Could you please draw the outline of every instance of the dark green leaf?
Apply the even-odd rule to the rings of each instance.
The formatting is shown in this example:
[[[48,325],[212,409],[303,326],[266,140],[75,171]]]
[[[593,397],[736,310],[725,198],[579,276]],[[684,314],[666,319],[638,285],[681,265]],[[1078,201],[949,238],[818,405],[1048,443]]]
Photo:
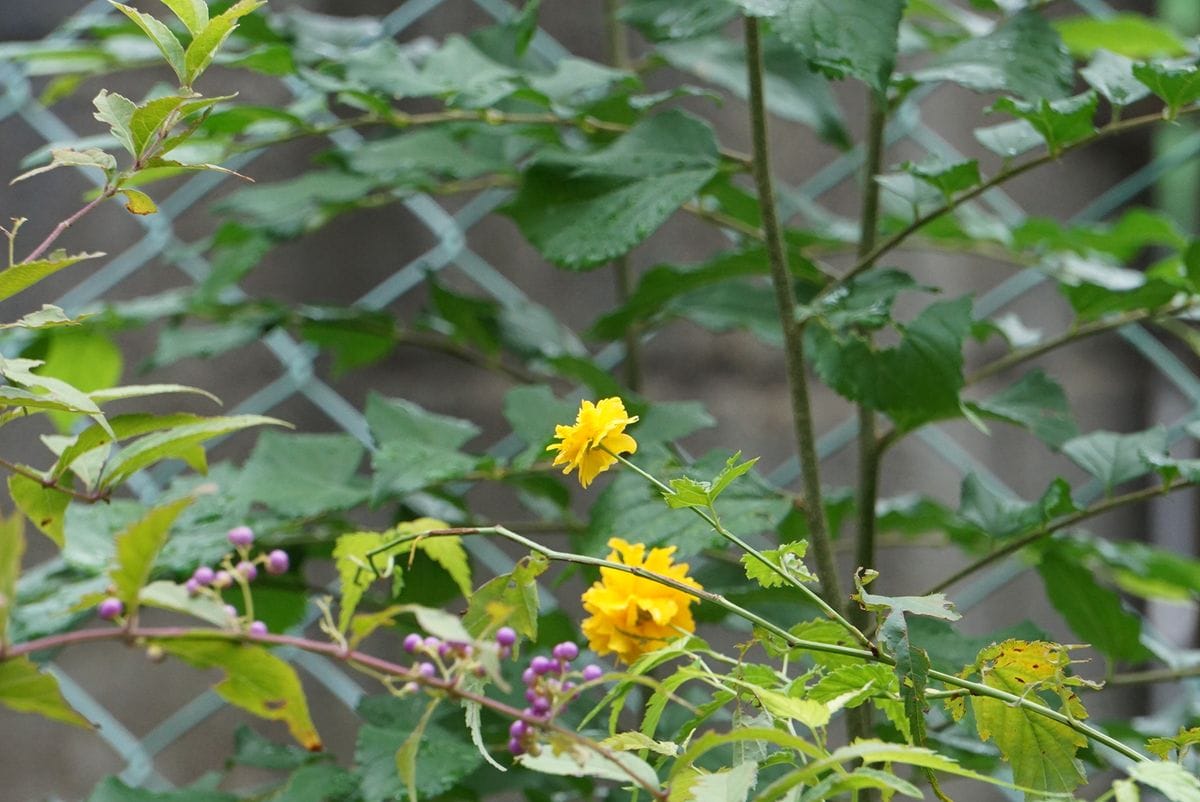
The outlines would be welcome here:
[[[1104,655],[1114,660],[1140,661],[1151,657],[1150,653],[1140,642],[1142,628],[1139,616],[1125,606],[1114,591],[1097,583],[1091,571],[1067,557],[1063,550],[1051,547],[1043,552],[1039,568],[1050,601],[1067,622],[1073,632]]]
[[[493,578],[469,595],[467,611],[463,619],[463,624],[473,637],[479,638],[506,624],[511,626],[533,642],[537,640],[539,601],[536,578],[547,569],[548,563],[544,557],[534,554],[519,561],[513,571]]]
[[[1056,449],[1079,433],[1072,416],[1067,399],[1060,385],[1047,377],[1038,369],[1027,374],[1015,384],[989,398],[971,405],[977,412],[1027,428],[1041,440]]]
[[[1149,89],[1135,78],[1132,71],[1133,63],[1129,58],[1112,53],[1107,50],[1097,50],[1089,65],[1080,70],[1080,74],[1089,85],[1107,99],[1113,106],[1120,107],[1136,102],[1150,94]]]
[[[904,0],[784,0],[781,11],[773,20],[773,25],[783,39],[793,45],[816,67],[833,77],[850,76],[862,81],[879,93],[886,92],[897,55],[900,22],[904,7]]]
[[[714,134],[708,124],[680,112],[668,112],[642,122],[605,149],[589,154],[564,152],[544,154],[525,173],[519,194],[505,209],[529,240],[551,261],[577,270],[593,267],[624,254],[651,234],[715,174],[718,161]]]
[[[1174,119],[1181,108],[1200,100],[1200,67],[1192,66],[1172,67],[1152,64],[1138,64],[1133,67],[1133,75],[1168,105],[1168,118]]]
[[[619,13],[622,20],[636,28],[651,41],[690,39],[717,31],[737,14],[736,7],[727,0],[693,0],[685,5],[672,0],[632,0],[622,6]]]
[[[203,788],[185,789],[170,791],[153,791],[129,786],[117,777],[109,777],[98,785],[85,802],[239,802],[239,797],[223,792]]]
[[[269,740],[244,724],[238,726],[234,736],[234,753],[230,759],[237,764],[273,770],[294,770],[312,762],[317,758],[313,753],[290,744],[279,744]]]
[[[1116,486],[1146,474],[1151,468],[1142,456],[1165,454],[1168,443],[1167,431],[1160,426],[1142,432],[1125,435],[1104,431],[1095,431],[1069,441],[1063,445],[1062,450],[1070,459],[1102,483],[1106,491],[1110,491]]]
[[[968,39],[936,59],[930,66],[916,70],[913,75],[919,82],[951,81],[979,92],[1004,91],[1031,100],[1062,98],[1073,86],[1074,67],[1071,58],[1055,30],[1036,12],[1024,11],[1009,18],[988,35]]]
[[[1051,153],[1057,154],[1065,147],[1093,136],[1095,132],[1094,120],[1098,102],[1097,94],[1091,91],[1074,97],[1051,101],[1044,98],[1033,102],[1015,101],[1009,98],[1002,98],[994,104],[993,109],[1009,113],[1026,121],[1041,135]]]
[[[261,502],[282,515],[299,518],[316,516],[326,512],[347,509],[363,502],[367,495],[365,485],[354,476],[366,449],[350,435],[330,434],[293,434],[269,431],[261,435],[243,469],[236,490],[245,501]]]
[[[371,493],[376,500],[390,494],[403,494],[431,484],[462,476],[475,468],[480,459],[463,453],[458,449],[479,432],[478,428],[470,422],[431,413],[410,402],[398,399],[392,400],[373,395],[368,398],[366,417],[379,448],[372,456],[372,465],[375,471]]]

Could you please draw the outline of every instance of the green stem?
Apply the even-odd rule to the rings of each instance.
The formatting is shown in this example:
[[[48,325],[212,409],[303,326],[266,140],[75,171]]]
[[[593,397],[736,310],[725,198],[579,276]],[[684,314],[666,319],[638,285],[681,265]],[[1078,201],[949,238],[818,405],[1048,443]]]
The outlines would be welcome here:
[[[1173,682],[1185,679],[1200,677],[1200,665],[1193,665],[1185,667],[1175,668],[1153,669],[1144,671],[1115,674],[1106,680],[1106,685],[1138,685]]]
[[[794,430],[800,464],[806,516],[824,599],[835,611],[845,609],[823,504],[819,461],[816,454],[814,426],[807,380],[803,332],[797,320],[795,298],[775,202],[769,163],[768,137],[763,80],[763,61],[757,18],[746,16],[744,20],[748,74],[748,95],[753,145],[753,173],[758,195],[772,279],[783,333]]]
[[[368,564],[373,564],[374,556],[423,538],[480,535],[495,535],[522,546],[553,561],[611,569],[649,580],[719,606],[731,613],[772,633],[794,648],[847,656],[891,666],[896,665],[893,657],[882,653],[834,644],[811,641],[799,637],[718,594],[685,584],[676,579],[641,568],[598,558],[550,549],[501,526],[439,529],[407,535],[367,553]],[[950,686],[964,689],[972,695],[996,699],[1052,719],[1118,752],[1131,760],[1144,761],[1148,758],[1091,726],[1027,698],[996,689],[984,684],[930,669],[928,676]]]
[[[1023,536],[1010,541],[976,560],[925,591],[923,595],[938,593],[1000,560],[1060,530],[1065,529],[1119,507],[1139,502],[1180,489],[1195,486],[1193,482],[1181,481],[1173,484],[1148,488],[1105,499],[1085,509],[1046,524]]]
[[[788,584],[799,591],[831,619],[838,623],[864,647],[874,652],[877,648],[866,635],[839,611],[835,609],[820,595],[811,590],[805,583],[793,576],[779,565],[769,559],[760,551],[724,527],[713,509],[707,510],[693,506],[687,507],[706,522],[721,536],[762,563]],[[611,455],[644,478],[664,494],[673,495],[675,491],[656,477],[622,456],[606,450]]]

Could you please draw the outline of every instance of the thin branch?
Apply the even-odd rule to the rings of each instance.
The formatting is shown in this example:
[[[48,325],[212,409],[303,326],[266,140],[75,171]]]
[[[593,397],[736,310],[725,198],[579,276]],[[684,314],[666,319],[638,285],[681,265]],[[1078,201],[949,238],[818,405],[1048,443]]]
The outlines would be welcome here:
[[[107,493],[82,493],[71,487],[61,485],[54,481],[49,480],[43,475],[37,471],[7,460],[0,458],[0,467],[27,478],[38,483],[43,488],[57,491],[68,495],[85,504],[94,504],[107,498]]]
[[[842,277],[819,293],[818,298],[826,296],[867,270],[883,255],[896,248],[909,237],[931,222],[940,218],[988,191],[1001,185],[1012,179],[1074,151],[1116,135],[1165,121],[1163,114],[1159,112],[1125,120],[1114,121],[1100,128],[1093,136],[1061,148],[1055,152],[1048,152],[1015,166],[1004,169],[975,187],[962,193],[938,208],[917,217],[902,229],[878,245],[863,257]],[[1180,110],[1176,118],[1200,112],[1200,105]]]
[[[1181,481],[1172,484],[1148,488],[1105,499],[1084,509],[1045,524],[1024,536],[1014,539],[974,561],[925,591],[923,596],[940,592],[1015,552],[1020,550],[1059,531],[1120,507],[1143,501],[1181,489],[1197,486],[1193,482]]]
[[[1105,686],[1113,685],[1122,686],[1167,683],[1191,678],[1200,677],[1200,665],[1193,665],[1177,668],[1166,668],[1116,674],[1108,678],[1105,682]]]
[[[102,193],[67,218],[58,223],[52,231],[20,264],[24,264],[35,261],[47,251],[55,241],[73,225],[104,202],[116,194],[116,189],[109,187],[105,187]]]
[[[3,654],[4,659],[86,643],[113,640],[135,641],[200,640],[220,640],[290,647],[335,659],[373,675],[402,678],[458,699],[475,703],[514,720],[520,720],[540,729],[554,732],[600,755],[621,769],[630,779],[657,799],[666,800],[668,795],[661,787],[650,783],[626,766],[611,749],[584,736],[571,729],[461,687],[456,681],[424,676],[408,667],[333,643],[315,641],[301,636],[251,633],[238,631],[179,627],[131,627],[86,629],[49,636],[12,646]]]
[[[776,207],[769,162],[767,123],[763,83],[763,62],[757,18],[746,16],[744,22],[753,149],[753,173],[758,193],[772,278],[784,340],[794,431],[800,463],[807,521],[825,601],[840,612],[845,608],[823,506],[819,461],[816,454],[814,426],[807,380],[803,332],[797,322],[795,297]]]

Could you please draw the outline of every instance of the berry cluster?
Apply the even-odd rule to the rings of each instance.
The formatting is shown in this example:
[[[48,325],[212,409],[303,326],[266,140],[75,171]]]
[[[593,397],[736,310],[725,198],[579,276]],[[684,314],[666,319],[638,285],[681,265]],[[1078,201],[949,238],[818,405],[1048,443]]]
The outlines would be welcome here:
[[[471,644],[457,641],[443,640],[433,636],[423,636],[417,633],[410,633],[403,641],[403,647],[406,652],[420,658],[411,668],[415,679],[402,686],[405,692],[416,692],[421,688],[416,679],[439,679],[451,681],[466,671],[481,676],[485,670],[475,659],[475,650]]]
[[[258,577],[260,565],[268,574],[275,575],[285,574],[289,570],[290,562],[287,553],[279,549],[251,558],[250,550],[254,543],[255,537],[252,529],[243,525],[231,529],[227,534],[228,541],[234,548],[234,552],[226,555],[217,569],[206,565],[198,566],[184,585],[189,596],[207,595],[221,602],[221,591],[236,584],[241,586],[249,599],[248,585]],[[124,613],[124,606],[120,599],[110,596],[101,601],[97,609],[98,616],[105,620],[115,620]],[[254,636],[268,633],[268,628],[262,621],[254,620],[246,624],[246,631]],[[234,625],[242,623],[236,608],[231,605],[225,605],[225,609]]]
[[[588,665],[580,671],[572,671],[571,662],[579,656],[580,650],[575,642],[565,641],[554,646],[550,657],[539,655],[533,657],[521,677],[526,687],[525,696],[528,705],[523,712],[528,718],[515,721],[510,725],[508,748],[510,753],[516,756],[526,753],[536,754],[539,749],[537,742],[537,725],[530,720],[549,722],[576,694],[576,680],[593,681],[603,676],[603,670],[597,665]],[[501,631],[496,634],[500,640]]]

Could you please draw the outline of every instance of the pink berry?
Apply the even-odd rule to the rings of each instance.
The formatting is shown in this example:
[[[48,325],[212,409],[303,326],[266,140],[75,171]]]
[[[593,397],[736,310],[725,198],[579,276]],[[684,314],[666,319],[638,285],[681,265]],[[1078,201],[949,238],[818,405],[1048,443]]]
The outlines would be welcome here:
[[[202,586],[200,582],[198,582],[194,577],[188,579],[185,584],[185,588],[189,596],[196,596],[199,592]]]
[[[290,564],[289,558],[287,553],[279,549],[274,549],[267,556],[266,568],[268,573],[274,575],[284,574],[288,571]]]
[[[519,739],[524,737],[529,732],[529,725],[523,720],[518,719],[511,724],[510,727],[509,733],[511,737]]]
[[[543,656],[539,655],[533,658],[530,663],[530,667],[535,675],[543,675],[550,672],[555,662]]]
[[[227,534],[228,540],[233,546],[241,548],[249,547],[254,542],[254,532],[247,526],[242,525],[232,528]]]
[[[505,626],[496,631],[495,639],[500,646],[512,647],[516,642],[517,638],[517,634],[513,628]]]
[[[603,676],[604,672],[602,668],[596,665],[589,665],[583,669],[582,676],[585,681],[593,681],[598,679]]]
[[[511,738],[508,743],[508,751],[514,756],[519,756],[524,754],[525,750],[520,740],[516,738]]]
[[[97,613],[100,618],[106,620],[113,620],[122,614],[124,610],[124,606],[120,599],[113,597],[108,597],[100,602],[97,609]]]
[[[575,643],[567,641],[558,644],[553,648],[553,652],[554,657],[561,661],[566,662],[575,659],[579,654],[579,648]]]
[[[243,560],[237,565],[236,570],[242,577],[245,581],[250,582],[254,581],[257,577],[258,573],[257,567],[251,561]]]
[[[406,652],[413,653],[422,645],[423,639],[421,635],[415,633],[411,633],[406,636],[403,642],[403,647]]]
[[[256,620],[250,624],[248,630],[251,635],[259,636],[268,634],[268,628],[266,624],[260,620]]]
[[[536,680],[536,675],[532,667],[527,667],[522,674],[522,680],[525,685],[532,685]]]
[[[436,667],[431,662],[422,662],[417,667],[418,673],[423,677],[428,679],[432,678],[436,675],[437,671]]]
[[[208,566],[201,566],[195,569],[192,577],[199,585],[209,585],[213,580],[215,575],[213,569]]]

